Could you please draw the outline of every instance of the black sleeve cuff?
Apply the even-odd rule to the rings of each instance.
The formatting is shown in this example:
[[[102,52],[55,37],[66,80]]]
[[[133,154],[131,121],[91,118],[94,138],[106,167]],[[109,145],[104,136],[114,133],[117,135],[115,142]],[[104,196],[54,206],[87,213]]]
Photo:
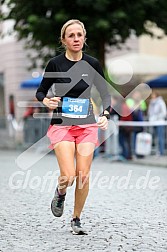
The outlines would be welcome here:
[[[99,115],[100,117],[105,116],[109,121],[110,118],[110,114],[106,114],[102,113]]]

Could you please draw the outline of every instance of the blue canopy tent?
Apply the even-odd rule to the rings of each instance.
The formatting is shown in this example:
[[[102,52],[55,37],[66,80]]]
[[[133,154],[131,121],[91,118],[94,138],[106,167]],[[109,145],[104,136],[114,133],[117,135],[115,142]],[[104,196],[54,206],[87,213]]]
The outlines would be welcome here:
[[[167,88],[167,75],[162,75],[164,76],[161,76],[155,79],[148,81],[147,82],[148,85],[152,88]]]
[[[33,78],[23,81],[20,85],[21,88],[24,89],[29,89],[38,88],[42,80],[42,76],[40,76],[36,78]]]

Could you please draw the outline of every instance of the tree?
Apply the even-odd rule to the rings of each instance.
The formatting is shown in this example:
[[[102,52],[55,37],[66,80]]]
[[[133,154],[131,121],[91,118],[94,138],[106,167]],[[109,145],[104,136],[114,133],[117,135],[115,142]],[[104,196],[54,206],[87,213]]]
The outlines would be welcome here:
[[[167,30],[167,0],[141,0],[137,1],[129,0],[93,0],[41,0],[39,3],[39,0],[1,0],[3,4],[7,5],[10,13],[1,15],[1,19],[15,19],[15,24],[14,28],[18,33],[20,39],[26,38],[28,48],[29,47],[35,48],[38,52],[37,58],[39,57],[43,59],[46,64],[47,57],[52,56],[61,51],[59,42],[60,30],[65,21],[72,18],[79,19],[84,22],[87,30],[87,42],[89,46],[86,51],[99,58],[104,67],[104,56],[105,44],[113,45],[114,44],[119,45],[127,39],[133,30],[136,34],[138,36],[145,33],[152,35],[151,28],[154,24],[163,29],[166,34]]]

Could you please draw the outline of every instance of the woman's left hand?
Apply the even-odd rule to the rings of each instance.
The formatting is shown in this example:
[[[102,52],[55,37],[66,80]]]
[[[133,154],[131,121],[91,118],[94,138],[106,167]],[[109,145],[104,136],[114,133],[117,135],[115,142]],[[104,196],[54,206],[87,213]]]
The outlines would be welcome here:
[[[107,129],[108,125],[108,121],[106,117],[104,116],[102,116],[98,118],[97,124],[100,129],[105,130]]]

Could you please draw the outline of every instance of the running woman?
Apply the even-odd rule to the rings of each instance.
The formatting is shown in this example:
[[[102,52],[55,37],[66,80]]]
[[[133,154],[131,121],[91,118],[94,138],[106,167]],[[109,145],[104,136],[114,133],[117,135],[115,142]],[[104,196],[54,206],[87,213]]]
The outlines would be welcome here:
[[[45,73],[41,83],[36,93],[37,99],[50,109],[54,111],[47,134],[51,142],[51,148],[54,149],[60,170],[60,174],[54,196],[51,205],[51,211],[55,217],[61,217],[64,210],[64,203],[66,195],[67,187],[72,185],[75,179],[75,197],[73,214],[71,222],[73,233],[78,234],[86,234],[81,225],[80,218],[89,190],[89,176],[93,155],[94,149],[98,142],[98,129],[107,130],[109,115],[111,98],[108,92],[106,84],[104,80],[104,75],[101,67],[97,59],[88,55],[83,52],[83,47],[86,40],[86,31],[83,23],[78,20],[73,19],[66,22],[61,29],[61,42],[65,49],[65,52],[51,59],[48,63],[45,69]],[[103,111],[96,122],[93,111],[93,107],[91,101],[91,90],[94,83],[101,97],[103,106]],[[48,90],[52,87],[55,96],[51,98],[47,97]],[[53,74],[59,75],[61,72],[60,78]],[[70,76],[67,78],[68,72]]]

